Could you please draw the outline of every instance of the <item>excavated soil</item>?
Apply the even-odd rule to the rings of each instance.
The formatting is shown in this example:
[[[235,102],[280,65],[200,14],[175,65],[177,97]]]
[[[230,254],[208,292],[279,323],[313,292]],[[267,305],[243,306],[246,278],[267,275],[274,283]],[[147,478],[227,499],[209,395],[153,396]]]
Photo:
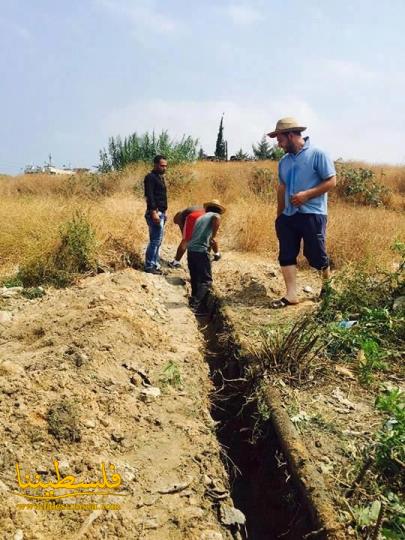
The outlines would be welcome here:
[[[133,539],[187,539],[216,540],[232,538],[229,527],[221,525],[218,515],[218,501],[205,494],[208,486],[225,493],[220,502],[232,509],[232,502],[227,495],[227,480],[209,408],[208,398],[211,386],[203,353],[203,342],[196,322],[188,308],[183,280],[178,277],[163,278],[128,269],[114,274],[104,274],[84,280],[78,285],[66,290],[49,290],[43,298],[28,301],[18,296],[2,300],[1,311],[8,314],[0,325],[0,431],[2,443],[0,453],[0,537],[6,539]],[[60,475],[74,475],[76,482],[89,483],[101,480],[101,463],[105,463],[109,477],[114,472],[121,476],[121,485],[104,496],[89,495],[63,499],[64,503],[121,505],[112,509],[96,506],[90,510],[64,510],[22,509],[21,505],[42,502],[28,498],[42,491],[32,486],[24,489],[18,485],[15,466],[18,462],[22,475],[28,474],[34,484],[35,473],[42,482],[56,482],[54,460],[58,460]]]
[[[2,445],[0,452],[0,535],[7,540],[113,538],[216,540],[244,537],[244,527],[233,524],[243,517],[232,506],[240,503],[254,515],[253,500],[244,500],[242,488],[232,502],[229,495],[232,490],[225,468],[209,396],[213,389],[202,330],[188,308],[185,281],[188,277],[184,269],[171,271],[164,278],[130,270],[83,279],[78,285],[66,290],[47,290],[45,297],[29,301],[18,295],[0,299],[0,430]],[[381,420],[376,415],[371,395],[364,393],[350,372],[338,371],[332,366],[323,366],[322,373],[297,389],[276,374],[267,383],[277,388],[292,422],[300,432],[311,459],[336,503],[348,485],[353,463]],[[258,341],[261,326],[283,324],[313,309],[319,288],[317,275],[309,271],[300,272],[300,305],[286,309],[270,310],[270,301],[283,295],[282,277],[276,264],[254,255],[227,253],[214,267],[214,283],[241,346],[241,358],[249,356],[250,347]],[[54,460],[58,461],[62,476],[74,475],[78,482],[90,483],[100,479],[100,463],[112,464],[122,480],[119,490],[110,490],[109,495],[64,499],[65,503],[94,503],[94,509],[21,509],[21,505],[38,502],[28,497],[39,492],[32,487],[25,490],[18,485],[15,466],[17,462],[23,473],[49,483],[56,482]],[[261,479],[260,467],[268,466],[251,460],[247,467],[253,492],[258,491]],[[287,538],[302,538],[292,527]],[[101,505],[121,505],[109,509]],[[235,425],[243,433],[244,425]]]

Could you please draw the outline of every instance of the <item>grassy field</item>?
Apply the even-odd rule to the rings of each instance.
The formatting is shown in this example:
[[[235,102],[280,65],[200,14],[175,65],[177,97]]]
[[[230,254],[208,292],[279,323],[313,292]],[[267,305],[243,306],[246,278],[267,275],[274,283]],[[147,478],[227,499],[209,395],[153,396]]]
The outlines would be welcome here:
[[[372,442],[373,462],[367,461],[369,469],[360,490],[344,500],[350,514],[344,519],[353,529],[354,538],[365,538],[373,530],[380,510],[385,512],[383,538],[402,539],[405,507],[400,497],[401,483],[399,469],[404,464],[404,395],[398,387],[403,378],[404,336],[404,309],[394,308],[394,302],[404,294],[403,267],[405,244],[405,167],[380,167],[359,163],[347,163],[338,166],[338,186],[330,196],[328,238],[328,250],[336,270],[330,290],[315,312],[291,329],[294,322],[287,319],[275,332],[270,328],[264,339],[264,354],[260,364],[265,370],[254,378],[257,384],[266,379],[269,362],[281,347],[284,359],[285,343],[294,342],[294,361],[300,370],[306,359],[299,354],[312,352],[307,343],[316,337],[317,354],[328,368],[328,381],[336,380],[335,365],[351,376],[350,387],[373,402],[377,413],[384,417],[368,441],[359,440],[357,458],[352,462],[353,475],[363,467]],[[36,287],[43,284],[60,287],[68,285],[80,274],[93,274],[102,269],[118,269],[127,266],[141,267],[148,234],[144,217],[143,177],[150,167],[139,165],[119,173],[65,177],[29,175],[12,178],[0,176],[0,215],[2,226],[0,237],[0,280],[5,286],[24,285],[23,295],[32,299],[44,292]],[[263,261],[275,262],[277,257],[277,241],[274,230],[276,206],[277,164],[273,162],[217,163],[199,162],[195,164],[172,167],[168,171],[169,213],[165,244],[177,245],[180,233],[171,218],[179,209],[215,198],[219,198],[226,207],[219,238],[222,252],[235,250],[239,266],[244,254],[253,252],[263,257]],[[353,329],[340,325],[350,320],[355,323]],[[253,336],[257,343],[257,327]],[[317,430],[326,428],[324,423]]]
[[[16,177],[0,177],[0,216],[2,223],[2,232],[0,236],[0,277],[15,273],[18,266],[51,254],[60,248],[62,229],[75,215],[88,222],[95,236],[92,246],[92,257],[105,265],[118,266],[125,263],[131,253],[142,254],[147,237],[147,233],[144,219],[143,178],[149,167],[143,164],[128,169],[120,173],[63,177],[44,175],[24,175]],[[222,249],[261,253],[265,258],[277,257],[277,242],[274,231],[274,224],[277,178],[277,163],[270,162],[235,162],[223,163],[207,162],[171,167],[168,173],[169,213],[172,217],[176,211],[189,205],[201,203],[213,197],[220,199],[227,208],[221,232]],[[392,244],[405,236],[405,167],[380,167],[359,163],[351,163],[344,166],[357,170],[361,168],[373,171],[374,179],[389,189],[382,207],[366,205],[346,198],[338,189],[331,194],[328,234],[328,247],[335,268],[341,268],[349,263],[363,263],[371,268],[377,265],[389,268],[395,260],[391,248]],[[165,242],[178,243],[178,231],[169,219]]]

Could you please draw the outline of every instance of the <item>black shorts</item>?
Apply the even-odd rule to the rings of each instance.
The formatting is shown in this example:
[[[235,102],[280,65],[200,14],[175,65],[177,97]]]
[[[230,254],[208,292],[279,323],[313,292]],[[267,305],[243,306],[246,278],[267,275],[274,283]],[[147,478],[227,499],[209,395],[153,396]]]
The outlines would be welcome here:
[[[326,251],[325,240],[327,216],[322,214],[308,214],[298,212],[291,216],[287,216],[282,214],[276,219],[275,224],[276,231],[279,242],[279,262],[281,266],[297,265],[297,257],[299,253],[302,239],[304,244],[304,248],[303,252],[311,267],[320,270],[329,267],[329,260]]]

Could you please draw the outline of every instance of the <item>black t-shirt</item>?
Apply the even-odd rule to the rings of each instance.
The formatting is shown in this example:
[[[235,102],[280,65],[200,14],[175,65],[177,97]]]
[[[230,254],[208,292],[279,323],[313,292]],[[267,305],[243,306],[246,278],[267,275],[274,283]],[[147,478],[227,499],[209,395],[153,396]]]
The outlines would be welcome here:
[[[167,203],[167,191],[164,176],[157,173],[152,171],[145,176],[144,183],[144,191],[147,204],[147,211],[150,212],[157,209],[162,212],[166,211],[168,206]]]

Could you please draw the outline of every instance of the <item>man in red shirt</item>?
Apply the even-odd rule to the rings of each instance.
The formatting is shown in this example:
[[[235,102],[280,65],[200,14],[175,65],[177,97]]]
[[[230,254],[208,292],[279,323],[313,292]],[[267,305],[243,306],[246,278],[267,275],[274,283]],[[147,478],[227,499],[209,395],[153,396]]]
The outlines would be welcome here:
[[[204,208],[201,206],[192,206],[185,209],[176,213],[173,219],[174,223],[179,226],[180,230],[182,234],[182,239],[177,249],[175,257],[173,261],[169,262],[169,267],[173,268],[177,268],[181,267],[180,261],[185,252],[187,248],[187,242],[191,237],[192,229],[194,225],[196,219],[205,212]],[[189,215],[195,212],[199,212],[198,216],[194,217],[188,226],[192,228],[188,230],[188,236],[187,240],[184,236],[184,229],[186,221]]]

